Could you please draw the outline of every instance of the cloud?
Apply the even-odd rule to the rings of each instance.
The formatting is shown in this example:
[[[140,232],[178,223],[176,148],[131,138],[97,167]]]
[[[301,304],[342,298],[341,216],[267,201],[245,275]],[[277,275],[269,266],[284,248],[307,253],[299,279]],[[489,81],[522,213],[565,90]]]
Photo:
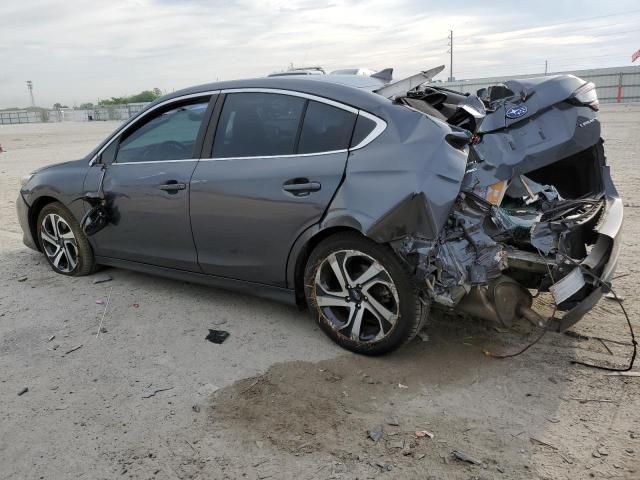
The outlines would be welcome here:
[[[602,4],[586,0],[577,14],[571,16],[570,7],[548,0],[539,0],[534,11],[514,7],[512,2],[498,1],[488,6],[472,2],[457,2],[455,8],[444,2],[413,0],[117,0],[102,2],[86,0],[25,0],[4,5],[0,17],[0,50],[2,81],[0,92],[0,107],[28,104],[27,80],[32,80],[37,103],[47,107],[58,101],[70,105],[157,87],[167,91],[219,79],[261,76],[294,65],[322,65],[330,69],[360,66],[375,68],[396,67],[396,77],[448,62],[447,39],[449,28],[454,30],[454,74],[468,77],[506,73],[519,73],[534,68],[540,71],[547,57],[553,65],[609,65],[628,63],[634,33],[615,33],[635,29],[640,13],[564,24],[572,18],[598,15]],[[633,11],[633,2],[618,1],[613,12]]]

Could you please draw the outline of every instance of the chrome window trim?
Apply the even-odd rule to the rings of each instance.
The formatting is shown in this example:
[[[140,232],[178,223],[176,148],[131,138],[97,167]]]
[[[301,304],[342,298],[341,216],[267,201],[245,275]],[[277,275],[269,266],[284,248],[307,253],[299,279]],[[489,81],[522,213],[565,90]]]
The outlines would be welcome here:
[[[333,154],[351,151],[363,148],[377,138],[387,127],[386,121],[368,112],[316,95],[290,90],[270,88],[255,88],[247,87],[205,91],[181,96],[165,100],[146,111],[143,115],[132,118],[115,131],[110,141],[103,146],[92,158],[89,163],[89,167],[96,163],[97,159],[111,144],[117,137],[134,123],[142,119],[156,110],[171,103],[175,103],[187,99],[230,93],[271,93],[304,98],[333,106],[373,121],[376,125],[372,131],[357,145],[348,149],[344,149],[301,154],[295,154],[264,156],[234,157],[224,157],[177,160],[166,160],[135,162],[113,162],[112,165],[140,164],[169,162],[194,161],[241,160],[255,158],[290,158]]]
[[[351,148],[351,151],[359,149],[364,147],[376,139],[385,130],[387,126],[387,122],[382,119],[363,110],[359,110],[358,114],[376,123],[376,125],[372,131],[357,145]]]
[[[89,163],[89,167],[96,163],[97,159],[111,144],[119,135],[134,123],[150,114],[159,108],[171,103],[178,102],[187,99],[219,94],[220,90],[215,90],[211,91],[207,91],[185,95],[168,99],[154,106],[146,111],[142,115],[131,118],[115,131],[112,137],[91,159]],[[141,162],[126,162],[129,163],[143,163]],[[114,162],[111,164],[115,164],[118,162]]]
[[[298,154],[272,155],[266,156],[268,155],[247,156],[241,157],[222,157],[206,158],[202,158],[198,161],[204,162],[209,161],[223,161],[236,160],[259,159],[286,158],[307,157],[311,156],[328,155],[333,154],[344,153],[348,152],[348,149],[342,149],[338,150],[326,151],[321,152]]]
[[[345,110],[356,115],[358,114],[358,109],[320,96],[292,90],[277,89],[271,88],[252,88],[248,87],[246,88],[234,88],[221,90],[221,93],[225,94],[230,93],[268,93],[285,95],[303,98],[320,102]]]
[[[134,162],[115,162],[110,165],[136,165],[145,164],[168,163],[191,162],[198,162],[198,159],[193,158],[189,159],[165,160],[146,161]]]

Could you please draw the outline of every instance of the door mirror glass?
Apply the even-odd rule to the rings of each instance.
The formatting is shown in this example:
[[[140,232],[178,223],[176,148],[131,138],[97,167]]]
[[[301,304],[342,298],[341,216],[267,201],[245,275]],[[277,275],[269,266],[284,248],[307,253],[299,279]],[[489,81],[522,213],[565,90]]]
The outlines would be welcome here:
[[[105,165],[109,165],[115,161],[119,143],[119,138],[115,138],[110,144],[100,155],[99,162]]]

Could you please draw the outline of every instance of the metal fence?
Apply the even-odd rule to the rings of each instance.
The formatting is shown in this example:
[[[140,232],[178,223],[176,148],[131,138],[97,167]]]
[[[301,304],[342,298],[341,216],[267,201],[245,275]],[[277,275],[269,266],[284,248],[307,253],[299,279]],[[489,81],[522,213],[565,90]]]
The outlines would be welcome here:
[[[5,124],[37,123],[43,122],[43,112],[37,111],[2,111],[0,114],[0,125]]]
[[[5,124],[14,124],[71,121],[103,121],[110,120],[123,121],[136,114],[144,108],[149,103],[134,103],[105,107],[98,107],[91,109],[66,109],[29,111],[25,110],[15,111],[0,111],[0,125]]]
[[[640,101],[640,66],[625,67],[559,72],[555,72],[548,75],[567,74],[572,74],[596,85],[598,96],[601,103],[627,103]],[[536,74],[483,78],[445,82],[438,82],[437,85],[467,93],[476,93],[478,89],[502,83],[507,80],[537,77],[543,77],[544,73]]]

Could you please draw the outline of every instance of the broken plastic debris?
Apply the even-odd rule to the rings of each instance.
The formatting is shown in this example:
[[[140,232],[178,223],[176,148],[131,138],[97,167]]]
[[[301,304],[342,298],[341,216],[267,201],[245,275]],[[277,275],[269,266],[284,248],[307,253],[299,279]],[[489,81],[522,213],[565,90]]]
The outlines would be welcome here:
[[[617,296],[612,293],[613,292],[609,292],[604,295],[604,298],[621,302],[625,301],[624,300],[624,298],[619,295]]]
[[[104,304],[104,300],[98,299],[100,300],[96,300],[95,303],[99,305],[103,305]]]
[[[408,386],[401,383],[399,383],[398,386],[398,388],[402,389],[406,389],[410,388]]]
[[[380,425],[377,425],[372,428],[368,430],[368,437],[375,442],[379,441],[383,434],[383,427],[380,423]]]
[[[81,348],[82,348],[83,345],[81,344],[79,345],[78,345],[65,352],[65,355],[67,355]]]
[[[386,419],[386,423],[389,425],[394,426],[399,426],[399,420],[395,417],[390,417]]]
[[[453,450],[452,455],[456,458],[462,461],[470,463],[476,465],[480,465],[483,463],[482,462],[475,458],[462,451],[457,450]]]
[[[488,202],[494,205],[498,206],[501,204],[509,183],[503,180],[493,184],[486,187],[478,187],[474,188],[473,193],[484,199]]]
[[[580,267],[576,267],[573,271],[551,286],[549,289],[553,296],[555,303],[559,304],[566,300],[581,289],[586,284]]]
[[[165,388],[148,388],[143,390],[142,394],[142,398],[149,398],[155,396],[157,393],[170,390],[174,388],[175,387],[167,387]]]
[[[416,431],[414,435],[418,438],[428,437],[431,439],[432,439],[434,438],[434,434],[428,431],[424,430],[420,431]]]
[[[93,284],[97,284],[107,282],[112,280],[111,276],[107,274],[97,274],[99,275],[95,275],[93,280]]]
[[[230,334],[226,331],[209,329],[209,332],[207,336],[206,335],[206,340],[216,344],[221,344],[228,338]]]

